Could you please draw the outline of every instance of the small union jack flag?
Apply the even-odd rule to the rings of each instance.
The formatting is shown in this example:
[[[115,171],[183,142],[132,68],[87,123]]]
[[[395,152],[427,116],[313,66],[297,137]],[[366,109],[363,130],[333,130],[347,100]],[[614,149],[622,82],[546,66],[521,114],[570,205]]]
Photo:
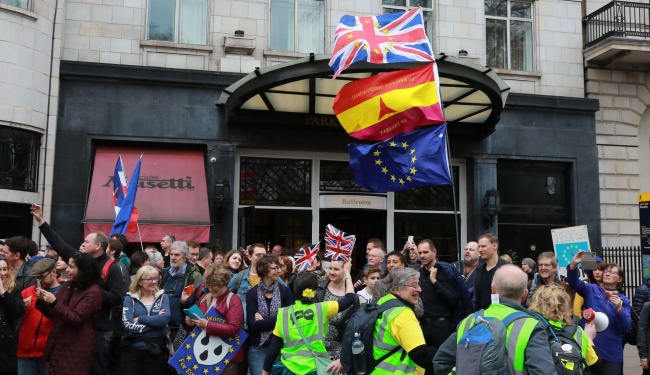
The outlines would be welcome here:
[[[430,43],[425,32],[421,8],[415,8],[408,11],[375,16],[352,16],[346,15],[342,17],[335,32],[333,53],[329,63],[335,73],[334,78],[356,61],[367,61],[374,64],[423,61],[434,61]]]
[[[316,244],[311,246],[305,246],[298,251],[294,256],[295,263],[296,269],[299,272],[306,270],[310,267],[315,263],[316,257],[319,252],[319,248],[320,242]]]
[[[336,228],[329,223],[326,227],[326,233],[325,237],[326,245],[325,259],[346,261],[349,260],[356,241],[356,235],[348,234]]]

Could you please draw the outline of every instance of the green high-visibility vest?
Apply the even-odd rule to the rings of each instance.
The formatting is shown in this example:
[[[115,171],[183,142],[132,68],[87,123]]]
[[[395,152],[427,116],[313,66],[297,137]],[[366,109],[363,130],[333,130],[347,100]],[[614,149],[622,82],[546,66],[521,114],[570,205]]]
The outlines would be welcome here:
[[[540,322],[532,317],[528,317],[516,320],[507,327],[506,334],[506,346],[508,366],[512,375],[522,375],[526,374],[524,363],[524,355],[527,344],[534,328]],[[501,304],[492,304],[488,309],[484,310],[484,317],[492,317],[502,321],[509,315],[519,310]],[[458,325],[457,336],[457,344],[462,337],[474,325],[475,317],[475,313],[466,318]]]
[[[316,371],[316,362],[313,355],[329,358],[323,340],[329,324],[329,319],[326,318],[326,314],[329,303],[338,303],[333,301],[313,304],[303,304],[298,300],[292,307],[279,308],[277,316],[277,324],[281,329],[282,338],[284,342],[283,348],[281,350],[281,361],[288,370],[295,374],[307,374]],[[291,317],[291,311],[293,311],[302,332],[309,343],[313,353],[309,349],[303,340]]]
[[[579,346],[581,353],[583,359],[587,359],[586,358],[587,351],[589,347],[589,340],[587,336],[582,329],[578,326],[575,333],[574,332],[573,338]],[[563,329],[566,325],[565,323],[554,321],[548,320],[549,324],[559,329]]]
[[[386,310],[380,318],[376,320],[373,336],[373,358],[378,359],[400,345],[393,337],[390,332],[391,322],[407,308],[406,306],[401,306]],[[390,375],[413,374],[417,366],[404,350],[398,350],[377,365],[371,374],[374,375]],[[378,301],[376,305],[380,306],[384,303],[396,297],[391,294],[387,294]]]

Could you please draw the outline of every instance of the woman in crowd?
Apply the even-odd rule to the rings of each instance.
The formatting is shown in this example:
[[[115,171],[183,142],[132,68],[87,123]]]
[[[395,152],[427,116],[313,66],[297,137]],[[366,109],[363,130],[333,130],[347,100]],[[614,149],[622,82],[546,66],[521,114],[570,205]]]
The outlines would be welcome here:
[[[122,323],[125,330],[125,337],[122,343],[123,351],[120,358],[120,375],[136,375],[145,374],[156,375],[166,371],[169,354],[167,343],[166,327],[171,318],[168,297],[159,287],[159,273],[157,269],[151,266],[143,266],[137,272],[123,303]]]
[[[49,335],[47,345],[43,357],[45,362],[49,364],[50,374],[55,375],[81,375],[90,374],[96,343],[96,334],[95,319],[101,308],[102,300],[101,291],[97,282],[99,271],[97,264],[88,253],[75,252],[69,259],[67,272],[70,278],[55,295],[41,288],[36,307],[45,315],[55,319]],[[69,357],[74,352],[74,358]]]
[[[320,282],[321,281],[325,281],[329,280],[328,273],[326,273],[323,269],[323,260],[321,254],[319,253],[316,257],[314,263],[306,270],[312,272],[314,272],[318,277]],[[305,245],[308,246],[312,246],[310,245]]]
[[[293,258],[289,256],[280,256],[279,258],[281,270],[280,271],[280,277],[287,286],[292,285],[294,277],[297,275],[293,273],[294,265]]]
[[[218,264],[222,264],[222,263],[224,259],[224,253],[220,251],[216,251],[214,254],[213,259],[213,263]]]
[[[373,353],[375,360],[382,359],[374,369],[368,369],[368,373],[402,373],[411,374],[415,372],[417,365],[429,372],[433,373],[432,361],[438,348],[426,347],[423,333],[413,310],[417,303],[422,290],[419,284],[420,274],[417,270],[407,267],[394,267],[384,280],[384,282],[390,292],[376,302],[379,307],[386,303],[398,305],[388,309],[380,316],[375,329],[375,335],[383,344],[374,346]],[[402,349],[388,355],[392,348],[400,346]]]
[[[130,260],[131,260],[130,272],[131,276],[131,282],[135,281],[135,276],[140,268],[144,266],[149,266],[150,264],[149,258],[148,254],[142,251],[135,251],[131,256]]]
[[[603,262],[603,259],[599,257],[596,258],[597,264],[597,268],[594,270],[582,270],[587,276],[587,282],[590,284],[598,285],[602,282],[602,278],[605,267],[607,264]],[[582,313],[584,301],[583,297],[575,293],[574,298],[573,310],[574,318],[574,322],[578,323],[582,317]]]
[[[417,250],[417,246],[413,243],[409,243],[407,242],[402,250],[402,254],[404,254],[406,261],[403,263],[408,267],[416,269],[420,269],[421,262]]]
[[[265,360],[263,375],[269,375],[275,361],[279,353],[281,353],[282,375],[289,374],[305,375],[315,373],[316,369],[316,360],[301,337],[305,335],[314,354],[319,357],[327,358],[328,354],[323,339],[328,329],[329,319],[337,315],[338,313],[351,307],[356,299],[352,279],[350,275],[351,263],[347,262],[344,266],[345,282],[345,297],[336,301],[330,301],[315,303],[315,297],[318,286],[318,276],[312,272],[302,272],[296,276],[294,294],[297,299],[294,305],[279,310],[276,324],[273,333],[272,341]],[[343,369],[338,360],[331,363],[327,368],[328,373],[339,372]]]
[[[59,279],[64,282],[69,280],[67,269],[68,269],[68,264],[60,257],[58,257],[58,259],[55,265]]]
[[[624,274],[622,269],[615,264],[608,264],[604,269],[601,285],[587,284],[579,280],[577,266],[582,260],[582,250],[574,256],[568,268],[567,282],[573,290],[584,298],[584,308],[591,308],[595,311],[604,313],[610,319],[606,330],[598,334],[594,341],[598,355],[602,361],[603,374],[618,375],[622,373],[623,357],[623,346],[622,335],[631,329],[630,300],[620,292],[624,281]],[[584,318],[581,323],[584,327]]]
[[[386,272],[383,279],[378,280],[374,287],[373,296],[373,300],[377,301],[388,293],[390,289],[388,289],[384,281],[392,269],[396,267],[408,267],[407,262],[407,257],[402,253],[397,251],[389,252],[386,258]],[[424,313],[422,302],[419,296],[417,303],[414,309],[414,311],[417,317],[422,317]],[[409,268],[416,269],[411,267]]]
[[[17,322],[22,317],[25,312],[25,307],[22,298],[21,291],[16,286],[16,281],[11,267],[7,261],[5,255],[0,255],[0,339],[0,374],[15,374],[17,371]]]
[[[225,267],[231,271],[232,275],[235,275],[243,269],[243,265],[242,256],[239,250],[230,250],[226,255],[223,262],[222,262]]]
[[[342,261],[337,261],[333,260],[330,262],[329,281],[320,281],[316,297],[316,302],[337,301],[345,298],[347,292],[346,283],[347,272],[345,270],[346,264]],[[355,293],[355,297],[353,306],[341,311],[329,320],[329,325],[324,338],[325,346],[332,360],[338,360],[340,357],[340,352],[345,328],[345,324],[354,311],[359,307],[359,301]]]
[[[206,314],[209,309],[213,306],[225,319],[225,323],[221,323],[216,321],[209,321],[204,318],[191,319],[189,316],[185,318],[186,324],[192,328],[196,326],[205,331],[206,335],[224,338],[234,337],[242,327],[244,316],[242,302],[238,296],[230,291],[227,286],[232,277],[231,271],[221,265],[213,264],[206,268],[203,278],[206,286],[209,292],[204,295],[199,299],[198,306],[202,313]],[[244,356],[243,350],[239,350],[228,364],[221,374],[226,375],[237,375],[239,364],[243,362]]]
[[[556,331],[563,330],[566,332],[574,332],[573,337],[581,350],[582,357],[589,368],[590,374],[600,374],[600,368],[601,364],[593,346],[593,340],[596,335],[595,325],[593,322],[585,325],[585,329],[575,324],[572,319],[572,313],[570,304],[571,298],[569,294],[563,288],[557,284],[551,284],[547,285],[540,285],[530,299],[528,308],[541,314]]]
[[[257,285],[246,293],[246,310],[249,335],[248,342],[249,346],[248,357],[248,363],[251,375],[261,375],[268,348],[271,342],[271,334],[276,322],[277,313],[280,308],[290,306],[294,303],[292,294],[287,287],[279,284],[280,272],[280,264],[282,264],[276,256],[270,254],[266,254],[257,259],[256,270],[261,279]]]
[[[161,253],[157,251],[149,251],[145,253],[148,255],[149,261],[149,265],[156,268],[159,272],[164,268],[164,259]]]

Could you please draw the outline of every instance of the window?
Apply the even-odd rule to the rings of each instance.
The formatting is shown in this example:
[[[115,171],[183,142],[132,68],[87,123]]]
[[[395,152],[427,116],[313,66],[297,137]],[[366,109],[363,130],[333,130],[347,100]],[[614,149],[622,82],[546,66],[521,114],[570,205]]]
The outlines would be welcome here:
[[[325,12],[323,0],[271,0],[270,29],[270,43],[269,47],[274,50],[291,51],[303,53],[311,53],[324,54],[325,28]]]
[[[29,0],[0,0],[0,3],[24,9],[29,9]]]
[[[422,7],[423,11],[423,18],[427,35],[431,38],[432,32],[432,0],[382,0],[382,14],[386,14],[405,11],[417,7]]]
[[[0,188],[27,191],[36,191],[40,141],[40,134],[8,127],[0,127]]]
[[[279,206],[306,207],[311,206],[311,160],[241,157],[240,162],[240,186],[239,201],[240,205]]]
[[[533,71],[533,44],[532,3],[528,2],[501,0],[485,0],[486,30],[486,45],[487,67],[523,71]]]
[[[147,28],[148,34],[147,40],[154,40],[165,41],[188,44],[205,45],[207,34],[207,0],[150,0],[149,5],[148,24]]]

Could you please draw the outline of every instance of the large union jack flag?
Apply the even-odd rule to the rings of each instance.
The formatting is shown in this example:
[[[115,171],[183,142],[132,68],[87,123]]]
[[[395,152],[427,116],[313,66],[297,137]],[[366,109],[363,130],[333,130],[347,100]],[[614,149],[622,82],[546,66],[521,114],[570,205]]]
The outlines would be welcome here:
[[[316,244],[311,246],[305,246],[298,251],[294,256],[295,264],[297,272],[300,272],[305,270],[312,266],[315,262],[319,249],[320,241]]]
[[[415,8],[408,11],[388,14],[379,16],[352,16],[346,15],[341,18],[335,33],[333,52],[329,64],[335,72],[334,78],[353,63],[359,61],[367,61],[374,64],[421,61],[434,61],[430,43],[425,32],[421,8]]]
[[[336,228],[329,223],[326,227],[326,233],[325,237],[326,245],[325,259],[346,261],[349,260],[356,241],[356,235],[348,234]]]

